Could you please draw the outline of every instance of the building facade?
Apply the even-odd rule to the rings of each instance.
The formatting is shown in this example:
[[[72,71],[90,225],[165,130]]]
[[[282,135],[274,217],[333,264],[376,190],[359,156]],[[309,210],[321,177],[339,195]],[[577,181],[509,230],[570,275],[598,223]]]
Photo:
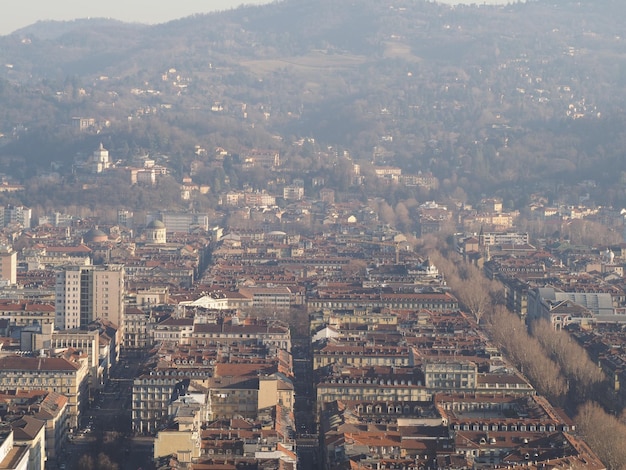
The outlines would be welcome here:
[[[11,247],[0,247],[0,283],[7,285],[15,285],[17,278],[17,254]]]
[[[90,323],[97,319],[104,319],[110,321],[119,327],[123,329],[124,317],[124,268],[120,265],[107,265],[103,266],[66,266],[57,271],[55,287],[55,329],[65,329],[84,328]]]
[[[68,409],[71,427],[77,427],[80,411],[88,397],[88,389],[89,369],[86,361],[77,362],[68,360],[64,358],[9,356],[0,358],[0,389],[45,390],[60,393],[66,396],[68,400]]]

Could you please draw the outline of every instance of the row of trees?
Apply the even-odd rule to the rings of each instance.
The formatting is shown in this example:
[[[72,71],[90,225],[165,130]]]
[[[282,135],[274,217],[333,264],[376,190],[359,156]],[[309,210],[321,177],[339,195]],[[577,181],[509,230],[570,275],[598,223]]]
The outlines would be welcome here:
[[[601,459],[608,469],[623,469],[626,465],[626,446],[623,445],[626,441],[626,424],[623,417],[619,419],[607,413],[596,402],[590,401],[581,406],[575,419],[580,435]]]
[[[581,436],[609,469],[626,469],[626,449],[623,445],[626,440],[626,413],[619,419],[608,413],[594,401],[595,394],[606,385],[606,377],[588,356],[587,352],[564,331],[555,331],[547,320],[536,321],[527,326],[518,316],[507,310],[501,301],[502,286],[497,282],[488,280],[475,266],[462,262],[455,253],[438,244],[442,251],[434,249],[429,253],[430,258],[445,276],[449,285],[459,300],[474,316],[478,322],[509,359],[529,380],[540,394],[544,395],[553,405],[564,406],[570,410],[578,410],[574,419]]]
[[[568,384],[558,364],[548,356],[537,339],[529,335],[523,322],[515,315],[509,312],[500,305],[489,317],[487,324],[487,329],[493,339],[513,363],[530,381],[540,393],[545,396],[552,404],[563,405],[568,391]]]
[[[555,331],[546,319],[533,321],[530,325],[531,334],[555,363],[559,366],[562,373],[568,381],[570,394],[569,402],[581,402],[591,398],[595,388],[605,380],[605,376],[600,369],[589,357],[586,351],[565,331]]]
[[[430,253],[430,257],[433,262],[444,275],[447,283],[453,290],[459,300],[475,318],[478,323],[481,323],[483,316],[492,311],[494,305],[500,302],[501,293],[502,289],[500,284],[485,277],[476,266],[466,263],[459,263],[457,259],[450,259],[455,254],[449,253],[449,257],[443,256],[440,250]]]

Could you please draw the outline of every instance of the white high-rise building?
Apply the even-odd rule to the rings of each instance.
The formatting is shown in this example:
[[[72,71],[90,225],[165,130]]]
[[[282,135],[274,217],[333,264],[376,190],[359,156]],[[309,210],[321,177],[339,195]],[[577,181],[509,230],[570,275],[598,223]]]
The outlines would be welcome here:
[[[31,228],[31,223],[32,211],[30,208],[22,206],[8,206],[6,207],[2,207],[2,219],[3,226],[7,226],[11,224],[19,224],[25,228]]]
[[[124,321],[124,267],[120,265],[96,266],[65,266],[56,272],[55,305],[55,328],[61,330],[85,327],[96,319],[110,320],[122,330]]]
[[[129,228],[133,228],[133,220],[134,216],[133,212],[125,209],[118,209],[117,220],[118,225]]]

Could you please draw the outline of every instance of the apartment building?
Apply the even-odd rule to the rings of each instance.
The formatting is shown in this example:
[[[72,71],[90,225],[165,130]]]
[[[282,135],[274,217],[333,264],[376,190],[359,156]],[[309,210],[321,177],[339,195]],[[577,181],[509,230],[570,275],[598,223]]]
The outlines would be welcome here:
[[[288,185],[283,188],[283,198],[287,201],[299,201],[303,199],[305,191],[304,192],[304,187],[296,185]]]
[[[293,381],[288,377],[281,373],[275,373],[270,375],[264,375],[259,377],[258,403],[257,408],[260,410],[278,405],[292,411],[295,404],[295,394]]]
[[[133,351],[138,352],[143,350],[152,344],[148,334],[148,325],[151,325],[154,319],[150,313],[135,307],[126,307],[125,318],[124,341],[123,339],[124,348],[128,351]]]
[[[45,422],[35,417],[26,415],[17,420],[10,422],[14,432],[14,442],[18,445],[26,445],[29,449],[28,470],[44,470],[47,461],[45,431]]]
[[[239,289],[239,293],[244,296],[252,299],[252,306],[256,309],[283,310],[288,310],[292,304],[292,291],[287,287],[247,287]]]
[[[4,468],[14,470],[27,470],[29,461],[29,447],[26,445],[18,445],[14,439],[14,432],[10,426],[0,427],[0,468]]]
[[[34,428],[28,424],[29,419],[35,419],[44,424],[45,432],[45,454],[47,462],[55,462],[68,436],[68,427],[67,398],[61,394],[42,390],[8,390],[0,393],[0,410],[5,416],[5,422],[17,422],[14,429],[18,434],[22,431],[37,436],[40,430],[36,421],[34,427],[35,433],[31,432]],[[27,419],[25,423],[18,422],[23,418]],[[17,440],[22,440],[22,436],[17,434]]]
[[[478,367],[474,362],[468,361],[434,361],[430,360],[423,364],[423,368],[426,387],[432,391],[439,390],[448,390],[452,389],[459,390],[465,389],[472,390],[476,388],[478,371]]]
[[[3,226],[5,227],[13,224],[17,224],[24,228],[31,228],[32,209],[22,206],[7,206],[5,207],[0,207],[0,221],[3,222]]]
[[[344,292],[333,292],[329,290],[321,290],[315,295],[307,299],[307,308],[308,312],[325,309],[348,309],[367,306],[374,308],[382,308],[416,310],[425,309],[435,311],[451,311],[458,310],[458,301],[450,293],[380,293],[372,289],[365,292],[356,293]]]
[[[392,345],[382,345],[368,344],[364,341],[342,341],[338,339],[329,341],[323,347],[314,349],[313,368],[315,370],[335,364],[340,364],[343,366],[364,367],[375,366],[383,366],[406,367],[410,365],[410,356],[408,346]]]
[[[104,350],[109,344],[100,344],[100,331],[96,327],[89,330],[79,330],[81,329],[54,331],[51,336],[50,341],[50,347],[52,350],[69,348],[79,350],[85,358],[89,369],[90,382],[89,385],[91,391],[102,388],[110,366],[111,365],[108,360],[109,356],[106,351],[101,350],[101,346]]]
[[[11,248],[6,246],[0,246],[0,283],[7,285],[15,285],[17,280],[17,252]]]
[[[41,326],[54,324],[55,320],[55,308],[53,304],[49,303],[21,300],[21,301],[6,299],[0,299],[0,317],[8,320],[11,326],[23,327],[32,326],[36,324]]]
[[[220,320],[213,323],[198,323],[194,324],[190,340],[191,346],[204,346],[218,342],[223,345],[227,345],[235,343],[242,344],[260,344],[280,349],[287,351],[291,351],[291,337],[289,327],[277,321],[272,322],[264,320],[250,319],[245,319],[241,321],[232,319]]]
[[[144,433],[153,433],[162,425],[167,422],[168,414],[168,406],[173,396],[175,389],[180,389],[185,382],[189,385],[189,379],[188,375],[199,374],[199,372],[193,372],[189,374],[176,370],[165,370],[163,371],[155,371],[137,378],[133,381],[132,410],[132,427],[135,432]],[[208,372],[202,375],[204,379],[208,379]]]
[[[257,167],[277,168],[281,164],[279,151],[254,149],[243,155],[244,167],[248,168]]]
[[[481,246],[485,246],[490,245],[490,246],[501,245],[528,245],[530,242],[530,238],[529,233],[525,232],[481,232],[479,235],[479,239]]]
[[[209,414],[212,419],[226,419],[239,416],[245,419],[255,419],[258,413],[259,393],[259,379],[256,375],[239,375],[215,377],[210,381],[207,401]]]
[[[90,323],[97,319],[104,319],[112,322],[123,330],[124,318],[124,267],[120,265],[105,265],[103,266],[66,266],[56,271],[55,297],[55,328],[63,330],[65,329],[84,328]]]
[[[65,395],[68,400],[68,411],[71,427],[77,427],[81,410],[88,400],[89,367],[86,360],[73,361],[63,358],[15,356],[0,357],[0,390],[12,389],[31,390],[44,389]]]
[[[344,401],[375,401],[379,400],[394,401],[427,401],[431,399],[432,395],[428,389],[423,385],[423,375],[410,368],[375,367],[377,368],[346,368],[339,374],[331,374],[320,378],[316,386],[318,413],[326,403],[337,400]]]

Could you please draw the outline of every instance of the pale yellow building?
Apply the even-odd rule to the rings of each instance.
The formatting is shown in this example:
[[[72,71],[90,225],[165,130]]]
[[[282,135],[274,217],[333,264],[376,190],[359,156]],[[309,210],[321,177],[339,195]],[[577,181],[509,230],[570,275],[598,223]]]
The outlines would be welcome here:
[[[200,393],[193,393],[180,397],[169,406],[168,410],[171,423],[167,428],[159,431],[154,442],[154,459],[174,454],[180,462],[190,462],[200,456],[201,446],[201,437],[200,432],[201,426],[206,419],[206,408],[205,395]]]
[[[281,373],[276,373],[267,376],[259,377],[258,404],[258,410],[279,405],[293,412],[295,402],[295,395],[293,381]]]
[[[124,267],[120,265],[105,265],[103,266],[67,266],[57,271],[55,289],[55,308],[56,312],[55,325],[56,329],[65,330],[83,327],[97,319],[109,320],[122,329],[124,322],[124,295],[125,291],[124,278]]]
[[[50,392],[49,391],[37,410],[33,416],[45,422],[46,454],[48,460],[61,458],[61,453],[68,436],[69,417],[68,410],[68,399],[63,395],[58,393]]]
[[[68,408],[71,427],[77,427],[80,411],[88,399],[89,368],[86,360],[76,361],[70,361],[64,358],[9,356],[0,358],[0,389],[10,389],[37,390],[44,389],[65,395],[68,400]]]
[[[24,445],[29,447],[28,470],[44,470],[47,458],[46,453],[45,422],[39,419],[27,415],[18,420],[11,423],[14,434],[14,442],[19,445]]]
[[[6,285],[16,285],[17,261],[17,254],[12,248],[8,247],[0,247],[0,282]]]
[[[80,350],[87,360],[91,378],[90,387],[94,389],[100,388],[103,384],[103,379],[107,371],[101,366],[100,353],[100,331],[96,329],[90,331],[75,329],[73,330],[54,331],[51,336],[50,345],[51,349],[64,349],[71,348]]]
[[[200,434],[198,430],[186,429],[178,429],[178,425],[174,427],[159,431],[154,441],[154,445],[153,449],[154,455],[154,459],[156,459],[170,455],[176,455],[179,462],[191,463],[193,459],[200,457]]]
[[[18,300],[0,299],[0,318],[4,318],[8,319],[11,325],[20,327],[31,326],[35,324],[42,325],[49,325],[54,324],[55,318],[55,308],[52,303],[48,303],[29,301]]]

